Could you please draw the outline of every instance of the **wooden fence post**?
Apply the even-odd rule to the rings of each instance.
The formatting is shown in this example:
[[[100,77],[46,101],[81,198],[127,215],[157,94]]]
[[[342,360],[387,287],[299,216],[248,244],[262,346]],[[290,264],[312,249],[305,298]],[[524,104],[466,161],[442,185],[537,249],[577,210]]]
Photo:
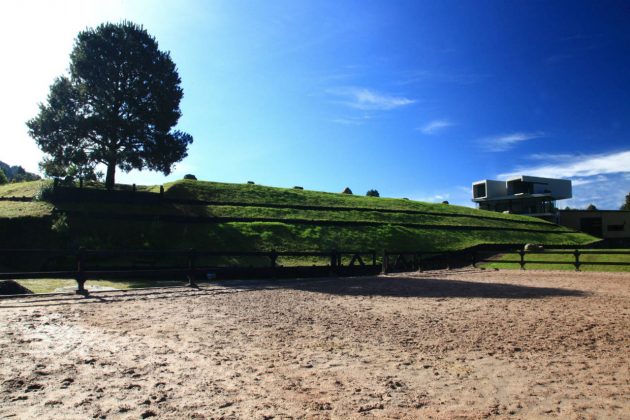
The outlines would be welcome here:
[[[422,253],[419,252],[417,253],[416,254],[418,262],[418,271],[422,272],[423,270],[423,264]]]
[[[187,276],[188,278],[188,282],[187,286],[190,287],[198,287],[196,283],[195,282],[195,265],[196,253],[195,251],[192,247],[189,251],[188,257],[188,272]]]
[[[271,251],[269,255],[270,263],[270,267],[274,269],[277,267],[277,261],[278,255],[276,251],[274,250],[275,251]]]
[[[579,257],[580,257],[580,252],[577,248],[574,252],[575,262],[574,261],[575,271],[580,271],[580,265],[581,265]]]
[[[80,294],[86,296],[88,295],[88,291],[84,287],[87,279],[85,274],[84,253],[84,248],[80,247],[77,252],[76,258],[77,260],[77,271],[76,275],[77,287],[76,294]]]
[[[339,255],[336,249],[332,249],[330,256],[330,260],[331,272],[335,275],[339,274],[338,273],[338,268],[340,264],[339,257]]]
[[[376,266],[377,265],[376,258],[376,251],[374,250],[369,251],[371,252],[372,256],[372,266]]]
[[[521,270],[525,270],[525,258],[524,260],[525,254],[525,250],[521,249],[519,250],[520,260],[520,266]]]
[[[476,249],[473,249],[472,251],[471,260],[473,268],[477,268],[477,253]]]
[[[388,254],[386,250],[384,250],[383,253],[382,270],[382,274],[388,274],[389,268],[389,258]]]

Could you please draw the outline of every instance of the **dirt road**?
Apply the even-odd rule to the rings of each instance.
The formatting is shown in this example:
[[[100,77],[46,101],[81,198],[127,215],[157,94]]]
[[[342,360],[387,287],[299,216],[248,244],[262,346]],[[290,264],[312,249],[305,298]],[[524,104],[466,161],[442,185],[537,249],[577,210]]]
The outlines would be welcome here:
[[[461,418],[503,417],[630,418],[630,274],[521,271],[456,270],[365,278],[221,283],[196,291],[180,289],[97,294],[92,297],[35,298],[0,301],[0,418],[147,418],[153,416],[164,418]]]

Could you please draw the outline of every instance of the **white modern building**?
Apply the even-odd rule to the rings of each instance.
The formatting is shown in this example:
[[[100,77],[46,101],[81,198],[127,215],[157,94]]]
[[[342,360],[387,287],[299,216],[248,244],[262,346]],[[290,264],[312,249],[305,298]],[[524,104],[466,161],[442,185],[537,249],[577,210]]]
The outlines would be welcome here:
[[[572,198],[572,186],[570,180],[537,177],[522,175],[504,181],[488,180],[477,181],[472,184],[472,201],[478,204],[479,209],[517,214],[525,214],[544,218],[553,221],[557,213],[556,201]]]

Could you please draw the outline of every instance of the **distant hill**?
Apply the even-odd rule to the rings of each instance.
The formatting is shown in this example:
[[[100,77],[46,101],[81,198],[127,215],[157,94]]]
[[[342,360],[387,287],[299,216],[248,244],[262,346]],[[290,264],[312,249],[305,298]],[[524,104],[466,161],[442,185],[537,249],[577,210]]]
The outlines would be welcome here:
[[[371,197],[245,184],[235,184],[183,180],[164,185],[164,194],[160,197],[160,186],[136,187],[137,193],[131,193],[131,186],[120,186],[127,191],[107,192],[99,185],[92,184],[84,190],[72,189],[50,201],[0,201],[0,233],[12,238],[15,246],[40,247],[136,248],[186,249],[190,248],[221,251],[322,251],[339,250],[440,251],[459,250],[481,244],[524,244],[530,242],[552,245],[582,245],[596,241],[594,237],[531,217],[491,212],[453,205],[426,203],[409,200]],[[43,190],[50,189],[50,180],[0,186],[0,197],[33,197]]]
[[[42,178],[39,175],[32,173],[26,171],[23,167],[19,166],[11,166],[4,162],[0,161],[0,170],[2,170],[7,177],[10,182],[34,181]]]

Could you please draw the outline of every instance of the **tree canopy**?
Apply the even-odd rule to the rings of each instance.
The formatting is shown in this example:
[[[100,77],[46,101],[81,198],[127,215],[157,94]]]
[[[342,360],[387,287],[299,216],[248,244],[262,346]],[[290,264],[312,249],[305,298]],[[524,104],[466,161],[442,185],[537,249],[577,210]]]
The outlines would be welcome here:
[[[620,210],[626,210],[626,211],[630,210],[630,193],[628,193],[625,197],[625,201],[620,208]]]
[[[57,78],[50,88],[47,103],[40,106],[38,115],[26,123],[30,134],[47,156],[42,163],[42,169],[50,176],[72,175],[94,177],[96,165],[103,164],[107,169],[106,182],[107,188],[114,188],[116,167],[126,171],[145,168],[169,175],[174,164],[186,157],[188,145],[192,143],[192,136],[179,130],[172,130],[181,116],[179,105],[183,95],[180,77],[169,53],[159,50],[157,42],[143,27],[130,22],[123,22],[118,24],[106,23],[79,33],[70,57],[69,75]]]
[[[380,197],[380,196],[379,192],[375,189],[371,189],[367,191],[366,196],[373,197]]]

